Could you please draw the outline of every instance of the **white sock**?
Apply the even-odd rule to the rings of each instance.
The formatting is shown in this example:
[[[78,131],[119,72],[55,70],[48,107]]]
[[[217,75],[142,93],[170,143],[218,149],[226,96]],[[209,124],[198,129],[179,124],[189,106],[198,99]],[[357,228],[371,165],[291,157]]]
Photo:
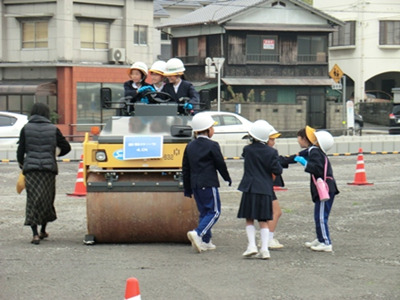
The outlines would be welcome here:
[[[246,231],[248,239],[248,246],[251,247],[256,247],[256,237],[255,239],[256,234],[256,230],[254,225],[250,225],[246,226]]]
[[[268,228],[262,228],[261,230],[260,228],[261,238],[262,244],[261,251],[266,251],[268,250],[268,246],[269,234],[270,233]]]
[[[273,240],[274,236],[274,232],[271,232],[270,230],[269,235],[269,240]]]

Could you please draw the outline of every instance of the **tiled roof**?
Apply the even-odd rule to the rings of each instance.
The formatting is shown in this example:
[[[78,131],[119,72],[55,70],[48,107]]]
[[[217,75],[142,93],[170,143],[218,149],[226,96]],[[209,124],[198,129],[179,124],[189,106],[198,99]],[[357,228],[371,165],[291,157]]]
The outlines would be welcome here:
[[[271,2],[271,0],[220,0],[185,15],[173,20],[169,20],[159,27],[173,27],[193,25],[208,23],[220,23],[240,13],[265,2]],[[300,0],[287,0],[320,16],[337,24],[343,25],[343,22],[307,4]]]

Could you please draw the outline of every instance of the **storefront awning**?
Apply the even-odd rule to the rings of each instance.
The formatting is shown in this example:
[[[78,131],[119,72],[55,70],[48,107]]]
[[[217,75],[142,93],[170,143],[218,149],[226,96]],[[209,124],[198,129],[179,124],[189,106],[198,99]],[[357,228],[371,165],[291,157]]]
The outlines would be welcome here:
[[[250,78],[222,78],[222,81],[227,85],[253,85],[260,86],[264,85],[269,86],[326,86],[330,86],[335,82],[329,78],[276,78],[278,77],[272,78]]]
[[[207,84],[199,85],[194,85],[195,88],[197,92],[200,92],[202,90],[211,89],[216,87],[219,85],[216,83],[205,83]]]
[[[0,82],[0,95],[25,95],[48,96],[53,96],[57,94],[57,87],[56,80],[52,81],[46,80],[40,80],[42,81],[37,80],[33,81],[25,80],[5,80]]]

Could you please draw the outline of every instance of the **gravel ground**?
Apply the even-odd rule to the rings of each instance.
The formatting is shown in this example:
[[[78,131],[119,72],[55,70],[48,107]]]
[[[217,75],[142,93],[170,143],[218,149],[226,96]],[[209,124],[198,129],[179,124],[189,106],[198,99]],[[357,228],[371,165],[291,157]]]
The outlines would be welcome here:
[[[271,251],[271,260],[242,259],[241,254],[247,245],[244,221],[236,218],[241,194],[235,189],[242,177],[243,161],[227,161],[228,167],[234,182],[231,189],[221,180],[222,215],[215,227],[213,241],[217,246],[217,250],[198,254],[193,251],[189,244],[99,244],[89,247],[82,243],[86,230],[86,204],[84,198],[72,198],[65,196],[74,190],[78,163],[59,164],[60,174],[57,178],[57,190],[56,207],[58,219],[48,225],[49,239],[38,245],[30,244],[31,232],[29,227],[23,226],[26,192],[19,195],[15,193],[15,183],[18,176],[18,166],[14,163],[0,165],[0,184],[2,189],[0,203],[0,299],[124,299],[126,278],[135,277],[139,280],[142,299],[382,299],[400,299],[400,240],[398,236],[400,212],[398,183],[400,179],[400,155],[366,155],[365,160],[367,178],[374,186],[350,186],[346,184],[353,181],[357,156],[330,157],[341,194],[336,197],[330,218],[330,229],[333,242],[334,253],[317,253],[305,248],[304,242],[314,239],[313,205],[310,199],[309,178],[300,165],[296,165],[283,172],[287,190],[277,193],[283,212],[276,231],[276,237],[285,246],[282,250]]]

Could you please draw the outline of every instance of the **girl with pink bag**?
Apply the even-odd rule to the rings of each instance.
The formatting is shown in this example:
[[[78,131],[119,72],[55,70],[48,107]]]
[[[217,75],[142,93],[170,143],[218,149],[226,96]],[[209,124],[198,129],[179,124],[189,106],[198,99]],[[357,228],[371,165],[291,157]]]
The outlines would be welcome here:
[[[305,172],[310,173],[310,185],[312,200],[314,203],[314,219],[316,227],[316,239],[311,242],[306,242],[305,245],[315,251],[328,252],[332,252],[332,244],[329,232],[328,223],[329,216],[335,197],[339,192],[333,174],[331,165],[326,153],[330,150],[334,143],[333,136],[328,132],[323,130],[317,131],[307,125],[305,128],[300,130],[297,135],[299,145],[303,148],[307,148],[307,150],[301,152],[304,156],[297,156],[293,159],[302,164],[305,168]]]

